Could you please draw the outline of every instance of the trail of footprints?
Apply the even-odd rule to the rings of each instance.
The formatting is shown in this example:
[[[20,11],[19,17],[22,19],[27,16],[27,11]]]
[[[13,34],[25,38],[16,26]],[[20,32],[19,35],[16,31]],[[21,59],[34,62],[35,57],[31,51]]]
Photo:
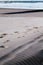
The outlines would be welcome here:
[[[40,32],[37,30],[42,27],[43,27],[43,26],[37,27],[37,26],[30,28],[28,26],[24,26],[27,28],[25,32],[22,33],[26,34],[21,36],[16,37],[19,38],[17,39],[25,37],[25,35],[27,35],[28,32],[33,30],[36,29],[36,31]],[[2,43],[4,44],[2,45],[0,45],[0,48],[7,48],[9,47],[4,45],[5,44],[11,41],[11,40],[8,39]],[[0,34],[0,39],[2,39],[8,35],[11,35],[12,34],[3,33],[4,34]],[[19,34],[17,35],[22,34],[18,31],[16,31],[12,33],[13,36],[15,34]],[[39,41],[39,42],[43,42],[43,39]]]

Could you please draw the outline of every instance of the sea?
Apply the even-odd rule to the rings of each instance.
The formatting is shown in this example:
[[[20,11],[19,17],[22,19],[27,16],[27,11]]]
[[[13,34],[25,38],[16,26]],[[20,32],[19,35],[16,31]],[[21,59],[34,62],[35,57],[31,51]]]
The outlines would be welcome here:
[[[10,8],[23,9],[43,9],[43,0],[35,0],[33,1],[0,1],[0,8]]]

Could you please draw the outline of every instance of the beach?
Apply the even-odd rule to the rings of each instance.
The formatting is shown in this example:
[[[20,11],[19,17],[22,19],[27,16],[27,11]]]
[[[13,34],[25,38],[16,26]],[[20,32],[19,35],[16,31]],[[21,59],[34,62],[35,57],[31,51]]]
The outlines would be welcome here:
[[[3,16],[5,17],[1,16],[0,19],[0,64],[2,65],[9,61],[10,60],[15,59],[15,61],[20,59],[18,57],[19,55],[19,53],[21,57],[20,57],[22,60],[23,56],[21,55],[25,54],[24,58],[25,58],[31,55],[32,54],[33,55],[43,49],[43,17],[17,17],[16,15],[16,18],[14,14],[13,16],[15,17],[8,17],[10,16],[7,17]],[[24,53],[23,54],[23,52],[24,52]],[[28,53],[29,52],[31,53]],[[26,55],[26,53],[27,53],[27,54]]]
[[[35,55],[42,50],[43,52],[43,9],[42,11],[43,7],[42,4],[43,6],[43,1],[41,2],[42,1],[34,2],[36,1],[31,2],[30,0],[30,2],[28,1],[22,2],[24,1],[21,2],[17,0],[18,1],[10,2],[12,1],[6,2],[7,1],[3,2],[5,1],[1,2],[0,0],[0,65],[17,65],[15,64],[19,65],[19,60],[21,62],[22,60],[25,65],[26,59],[25,62],[23,60],[33,56]],[[35,62],[37,63],[38,58]],[[33,61],[32,63],[34,64]]]
[[[42,11],[37,12],[33,12],[23,13],[11,14],[2,14],[5,13],[9,13],[22,12],[29,11],[33,11],[33,9],[13,9],[9,8],[11,9],[7,8],[0,8],[0,17],[43,17],[43,11],[41,12]]]

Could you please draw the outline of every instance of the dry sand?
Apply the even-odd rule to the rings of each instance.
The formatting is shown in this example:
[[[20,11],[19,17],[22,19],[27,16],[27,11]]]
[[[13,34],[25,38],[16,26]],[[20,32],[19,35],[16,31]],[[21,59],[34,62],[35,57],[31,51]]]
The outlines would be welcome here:
[[[15,17],[15,18],[14,17],[0,17],[0,46],[4,45],[4,48],[3,47],[2,48],[0,48],[0,57],[7,54],[7,53],[10,53],[14,49],[29,42],[28,42],[33,40],[33,42],[31,44],[30,43],[28,44],[23,47],[24,49],[27,49],[29,47],[33,45],[36,45],[38,51],[39,50],[43,48],[43,41],[42,44],[40,44],[37,42],[41,39],[43,40],[43,17]],[[18,50],[18,52],[15,52],[15,54],[20,53],[21,51],[23,51],[22,47],[20,50]],[[36,41],[34,42],[34,39],[38,37],[38,39],[36,39]],[[13,58],[13,56],[10,57]],[[37,47],[38,44],[38,47]],[[41,36],[40,36],[41,35]],[[39,37],[38,36],[39,36]],[[34,47],[35,48],[35,47]],[[32,49],[31,49],[32,50]],[[11,54],[12,54],[12,53]]]
[[[3,65],[3,63],[5,63],[6,61],[10,60],[16,57],[16,54],[17,54],[17,57],[19,53],[23,52],[25,50],[28,48],[30,49],[26,52],[27,53],[27,55],[29,55],[30,56],[31,53],[33,54],[39,51],[38,51],[43,49],[43,18],[42,15],[40,15],[40,14],[43,14],[40,12],[40,14],[38,13],[38,15],[35,15],[35,14],[37,14],[37,13],[34,13],[34,16],[33,13],[28,13],[24,15],[24,14],[2,15],[2,14],[0,14],[0,46],[2,46],[2,48],[0,47],[0,64]],[[3,58],[1,59],[2,56],[5,56],[6,54],[8,54],[8,56],[6,56],[6,58]],[[28,54],[28,51],[31,51],[30,54]],[[18,49],[15,51],[15,49]],[[41,17],[38,16],[40,15]],[[30,16],[32,16],[31,18]],[[21,47],[19,48],[19,46]],[[5,46],[3,47],[3,46]],[[14,11],[14,10],[13,10]],[[5,11],[4,12],[5,12]],[[35,16],[35,17],[34,17]],[[37,17],[36,17],[37,16]],[[22,46],[22,47],[21,46]],[[14,51],[13,50],[14,50]],[[13,51],[13,52],[12,52]],[[26,56],[26,55],[25,55]],[[22,57],[22,56],[21,56]],[[28,57],[28,56],[27,57]]]

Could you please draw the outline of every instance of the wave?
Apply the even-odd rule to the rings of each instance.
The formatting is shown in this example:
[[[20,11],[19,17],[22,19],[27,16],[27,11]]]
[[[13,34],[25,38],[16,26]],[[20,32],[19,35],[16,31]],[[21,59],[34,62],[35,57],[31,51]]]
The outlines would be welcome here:
[[[43,1],[0,1],[0,3],[43,3]]]

